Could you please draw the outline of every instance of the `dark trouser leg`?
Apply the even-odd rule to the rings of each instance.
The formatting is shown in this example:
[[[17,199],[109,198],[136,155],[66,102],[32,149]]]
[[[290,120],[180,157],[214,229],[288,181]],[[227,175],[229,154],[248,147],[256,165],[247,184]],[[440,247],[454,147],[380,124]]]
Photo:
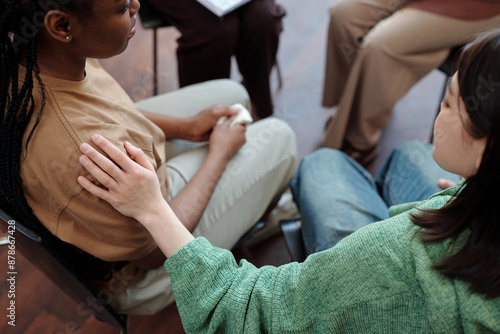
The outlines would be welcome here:
[[[239,19],[235,11],[221,18],[213,14],[203,6],[194,0],[152,0],[151,3],[159,10],[164,13],[167,18],[182,34],[178,41],[177,58],[178,64],[179,86],[184,86],[213,79],[228,78],[230,74],[231,57],[235,52],[238,41]]]
[[[282,8],[275,4],[274,0],[254,0],[238,11],[240,22],[240,30],[238,44],[236,51],[236,57],[240,72],[243,77],[251,99],[256,108],[257,115],[261,118],[270,116],[273,112],[273,105],[271,93],[269,77],[275,62],[279,41],[279,36],[281,29],[281,16],[285,14]]]

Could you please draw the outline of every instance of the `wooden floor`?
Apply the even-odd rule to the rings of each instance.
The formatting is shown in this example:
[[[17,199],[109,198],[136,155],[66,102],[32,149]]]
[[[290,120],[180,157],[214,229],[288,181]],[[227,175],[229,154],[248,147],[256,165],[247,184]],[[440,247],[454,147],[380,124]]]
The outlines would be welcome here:
[[[276,105],[275,116],[287,121],[296,132],[300,159],[319,147],[322,133],[328,110],[320,106],[322,86],[328,9],[335,0],[282,0],[289,14],[285,17],[278,58],[284,81],[284,87],[278,91],[276,75],[272,74]],[[7,282],[7,249],[3,246],[0,250],[0,333],[53,334],[81,333],[118,334],[118,330],[91,317],[78,314],[78,305],[67,297],[19,254],[16,254],[18,273],[16,283],[16,327],[7,325],[7,293],[9,289]],[[444,79],[443,75],[435,70],[414,87],[396,106],[394,115],[381,140],[379,156],[373,165],[373,171],[392,148],[410,139],[428,140]],[[135,101],[152,95],[152,32],[143,30],[139,25],[137,33],[124,54],[101,62],[121,84]],[[175,50],[178,33],[174,28],[166,28],[159,31],[160,49],[160,94],[177,88]],[[132,334],[159,333],[184,333],[174,305],[153,316],[131,316],[130,326]],[[238,257],[251,255],[250,260],[258,266],[266,264],[279,265],[288,262],[288,256],[281,235],[249,248],[247,252],[235,251]],[[231,77],[238,80],[239,76],[236,69]]]

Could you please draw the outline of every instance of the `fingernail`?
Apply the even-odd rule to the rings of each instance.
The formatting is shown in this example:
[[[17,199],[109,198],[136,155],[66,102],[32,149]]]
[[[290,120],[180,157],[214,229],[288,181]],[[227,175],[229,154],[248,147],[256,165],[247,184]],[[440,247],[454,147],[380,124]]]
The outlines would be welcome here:
[[[85,182],[85,178],[83,176],[79,176],[78,178],[77,176],[77,180],[79,184],[83,186],[83,185]]]
[[[79,157],[79,160],[82,165],[86,163],[88,161],[86,156],[83,155]]]
[[[89,147],[90,146],[86,143],[84,143],[80,145],[80,150],[82,153],[86,153],[88,151]]]
[[[97,134],[93,134],[95,135],[92,135],[92,140],[95,141],[93,142],[97,144],[100,140],[101,138],[101,136]]]

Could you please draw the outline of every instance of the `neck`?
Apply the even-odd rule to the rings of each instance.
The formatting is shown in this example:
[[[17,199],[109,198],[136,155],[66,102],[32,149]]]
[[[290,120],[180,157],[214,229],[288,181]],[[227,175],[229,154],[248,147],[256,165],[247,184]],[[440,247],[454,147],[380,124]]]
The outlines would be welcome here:
[[[61,47],[61,44],[55,45],[52,43],[39,42],[37,49],[37,64],[41,74],[52,77],[66,80],[79,81],[84,79],[85,75],[86,58],[77,58],[68,51],[69,48]],[[25,66],[26,62],[23,56],[22,62]]]

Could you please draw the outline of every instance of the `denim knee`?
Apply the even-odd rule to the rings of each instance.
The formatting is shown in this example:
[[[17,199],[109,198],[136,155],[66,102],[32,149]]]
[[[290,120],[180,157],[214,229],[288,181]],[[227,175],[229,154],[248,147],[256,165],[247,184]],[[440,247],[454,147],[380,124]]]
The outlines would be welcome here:
[[[335,180],[347,178],[352,171],[363,174],[366,178],[370,178],[369,173],[364,168],[343,152],[330,148],[321,148],[303,158],[298,167],[297,171],[290,184],[295,203],[299,206],[300,200],[301,180],[307,179],[310,187],[310,180],[314,178],[314,183],[317,184],[319,192],[331,186]]]

